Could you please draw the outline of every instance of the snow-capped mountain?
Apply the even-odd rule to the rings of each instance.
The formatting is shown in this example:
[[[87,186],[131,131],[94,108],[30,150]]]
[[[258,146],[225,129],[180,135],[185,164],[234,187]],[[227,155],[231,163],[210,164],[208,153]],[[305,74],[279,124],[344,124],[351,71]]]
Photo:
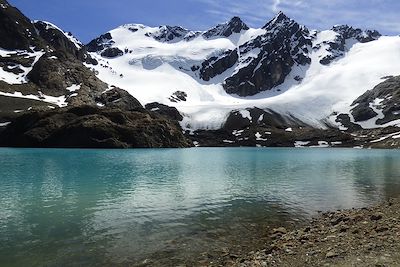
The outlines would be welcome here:
[[[1,5],[0,12],[0,96],[34,100],[44,106],[60,106],[83,104],[103,105],[101,94],[115,87],[124,89],[139,100],[142,105],[170,111],[168,106],[175,107],[180,113],[180,123],[183,128],[192,131],[200,129],[217,130],[238,121],[238,116],[254,124],[272,124],[285,128],[304,125],[319,128],[335,127],[341,130],[359,128],[376,128],[400,124],[400,114],[396,107],[396,77],[387,83],[393,89],[383,90],[381,85],[388,77],[400,75],[400,36],[382,36],[378,31],[357,29],[346,25],[339,25],[324,31],[311,30],[280,12],[260,29],[250,28],[237,16],[206,31],[194,31],[178,26],[149,27],[141,24],[126,24],[104,34],[84,45],[69,33],[48,22],[40,21],[31,21],[4,0],[0,0]],[[30,102],[13,109],[19,111],[31,106]]]
[[[81,43],[70,33],[65,32],[51,23],[42,21],[31,21],[17,9],[4,0],[0,0],[0,95],[1,99],[0,113],[19,112],[35,107],[48,108],[60,107],[72,104],[96,104],[95,98],[108,88],[108,85],[101,81],[88,69],[84,66],[83,62],[95,63],[86,52]]]
[[[251,29],[237,17],[225,23],[203,32],[186,30],[180,27],[162,26],[154,28],[136,24],[123,25],[95,39],[86,46],[91,56],[100,64],[87,66],[95,71],[100,79],[107,83],[124,89],[139,99],[143,104],[157,102],[175,107],[185,116],[181,126],[190,129],[217,129],[221,127],[233,110],[242,110],[253,107],[270,110],[288,117],[295,118],[311,126],[324,128],[330,126],[345,128],[337,119],[337,115],[344,113],[349,115],[351,122],[357,123],[352,117],[352,104],[357,98],[383,81],[383,77],[400,75],[400,37],[381,36],[377,31],[356,29],[346,25],[336,26],[329,30],[313,32],[281,12],[259,29]],[[175,92],[184,92],[187,96],[184,101],[171,101]]]

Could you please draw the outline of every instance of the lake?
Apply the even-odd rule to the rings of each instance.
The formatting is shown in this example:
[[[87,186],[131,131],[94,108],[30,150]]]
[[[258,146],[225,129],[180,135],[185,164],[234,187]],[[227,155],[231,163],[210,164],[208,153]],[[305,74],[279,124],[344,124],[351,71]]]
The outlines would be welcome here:
[[[280,225],[288,226],[304,222],[321,211],[366,206],[400,194],[400,154],[398,150],[316,149],[224,148],[192,148],[188,149],[89,150],[39,149],[0,149],[0,266],[137,266],[174,266],[180,263],[194,264],[215,257],[225,250],[253,249],[267,240],[267,229]]]

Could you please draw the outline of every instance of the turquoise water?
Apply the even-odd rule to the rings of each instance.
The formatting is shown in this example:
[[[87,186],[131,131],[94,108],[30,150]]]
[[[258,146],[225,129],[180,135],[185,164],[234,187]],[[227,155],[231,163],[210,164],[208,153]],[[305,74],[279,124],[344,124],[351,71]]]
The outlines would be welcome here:
[[[364,206],[400,194],[400,153],[395,150],[314,149],[204,148],[198,149],[128,150],[98,150],[0,149],[0,266],[134,266],[139,263],[147,263],[151,266],[172,266],[179,263],[195,261],[204,257],[212,258],[221,248],[233,250],[240,245],[250,248],[263,239],[259,234],[270,226],[302,222],[319,211]]]

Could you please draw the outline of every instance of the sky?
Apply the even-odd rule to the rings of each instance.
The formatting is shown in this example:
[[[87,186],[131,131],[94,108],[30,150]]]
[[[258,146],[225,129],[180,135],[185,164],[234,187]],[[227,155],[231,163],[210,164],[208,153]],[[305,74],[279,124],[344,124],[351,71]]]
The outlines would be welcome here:
[[[234,16],[238,16],[251,27],[260,28],[278,12],[281,11],[301,24],[305,25],[310,29],[328,29],[337,24],[348,24],[356,27],[376,29],[384,34],[391,35],[400,34],[400,1],[396,0],[244,0],[112,0],[8,0],[12,5],[18,8],[31,19],[50,21],[64,30],[71,32],[85,44],[101,34],[126,23],[141,23],[149,26],[170,25],[178,25],[193,30],[205,30],[228,20]]]

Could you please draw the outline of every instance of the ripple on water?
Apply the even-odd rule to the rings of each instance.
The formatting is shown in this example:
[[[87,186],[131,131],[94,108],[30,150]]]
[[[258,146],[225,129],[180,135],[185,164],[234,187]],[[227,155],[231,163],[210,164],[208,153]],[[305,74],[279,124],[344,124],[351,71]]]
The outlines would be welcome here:
[[[0,262],[5,262],[10,266],[25,266],[37,261],[38,266],[74,264],[79,265],[110,265],[135,263],[149,258],[163,266],[177,264],[185,260],[198,258],[204,252],[214,253],[224,247],[234,247],[239,244],[252,246],[256,242],[264,242],[259,233],[272,225],[300,222],[322,210],[363,206],[400,193],[400,155],[396,151],[336,149],[233,149],[218,148],[214,149],[118,150],[61,150],[0,149],[0,239]]]

